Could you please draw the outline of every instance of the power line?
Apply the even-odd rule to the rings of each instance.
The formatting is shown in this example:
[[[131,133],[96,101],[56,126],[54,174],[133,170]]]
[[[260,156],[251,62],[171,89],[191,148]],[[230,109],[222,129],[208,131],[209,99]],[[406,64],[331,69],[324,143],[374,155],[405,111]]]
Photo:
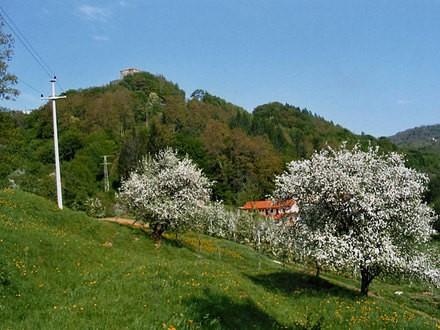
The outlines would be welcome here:
[[[3,17],[3,20],[15,36],[22,44],[29,53],[51,79],[54,75],[50,72],[55,72],[47,64],[35,49],[32,45],[23,34],[11,18],[0,5],[0,17]]]
[[[62,85],[58,82],[58,86],[59,86],[63,94],[65,91],[65,90]]]
[[[22,83],[34,91],[39,94],[42,94],[41,90],[36,89],[36,88],[22,79],[20,78],[18,78],[18,82]]]
[[[0,5],[0,17],[3,17],[3,20],[13,33],[16,37],[22,44],[29,53],[35,60],[47,75],[52,79],[55,71],[51,68],[43,58],[36,50],[21,31],[4,9]],[[22,80],[20,81],[35,91],[37,90],[28,84]],[[58,81],[58,85],[63,92],[66,92],[62,85]],[[40,93],[40,91],[37,92]]]

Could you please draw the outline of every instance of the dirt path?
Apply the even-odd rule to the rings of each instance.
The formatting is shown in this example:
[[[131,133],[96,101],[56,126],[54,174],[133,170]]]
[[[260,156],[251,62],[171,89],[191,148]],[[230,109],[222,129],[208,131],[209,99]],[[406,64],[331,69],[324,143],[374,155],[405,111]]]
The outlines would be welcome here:
[[[130,226],[136,228],[148,228],[148,226],[149,225],[138,222],[134,221],[136,220],[126,218],[118,217],[111,217],[107,218],[102,218],[98,220],[100,221],[104,221],[116,223],[123,225]]]

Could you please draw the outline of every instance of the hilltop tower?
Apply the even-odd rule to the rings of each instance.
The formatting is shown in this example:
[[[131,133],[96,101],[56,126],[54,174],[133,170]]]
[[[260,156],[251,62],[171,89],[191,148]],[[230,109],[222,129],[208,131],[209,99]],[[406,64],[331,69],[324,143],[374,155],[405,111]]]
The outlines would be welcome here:
[[[126,68],[120,71],[120,79],[122,79],[127,76],[130,75],[141,72],[141,70],[134,68]]]

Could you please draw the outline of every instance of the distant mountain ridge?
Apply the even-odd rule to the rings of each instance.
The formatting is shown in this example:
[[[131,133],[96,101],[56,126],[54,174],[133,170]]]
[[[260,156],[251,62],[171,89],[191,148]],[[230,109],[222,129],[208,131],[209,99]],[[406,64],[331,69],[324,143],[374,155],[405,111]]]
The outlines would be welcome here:
[[[429,148],[433,147],[436,149],[440,150],[440,123],[435,125],[430,125],[417,127],[409,129],[399,132],[394,135],[389,137],[390,140],[397,145],[402,147],[419,149],[420,148],[428,147]]]

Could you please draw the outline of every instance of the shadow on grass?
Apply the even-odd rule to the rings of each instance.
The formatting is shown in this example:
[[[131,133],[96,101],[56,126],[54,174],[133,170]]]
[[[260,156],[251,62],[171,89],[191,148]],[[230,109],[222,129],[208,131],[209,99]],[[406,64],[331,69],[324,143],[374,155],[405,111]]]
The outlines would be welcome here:
[[[173,238],[169,237],[166,237],[162,236],[160,245],[161,244],[163,244],[177,248],[180,248],[178,249],[185,247],[182,242],[178,239]]]
[[[248,299],[239,302],[233,301],[230,297],[214,293],[206,289],[204,297],[196,297],[189,299],[185,302],[195,314],[194,319],[202,328],[211,329],[289,329],[293,330],[316,329],[320,329],[322,320],[315,321],[315,324],[309,322],[305,325],[297,323],[292,326],[287,326],[280,323],[275,319],[259,308],[252,300]]]
[[[303,294],[315,296],[325,296],[329,295],[353,299],[359,296],[359,292],[340,286],[336,285],[324,279],[311,275],[289,271],[282,271],[273,273],[258,275],[245,275],[256,284],[264,287],[270,290],[287,295],[303,295]]]
[[[166,232],[161,236],[159,240],[156,240],[153,234],[153,231],[149,229],[141,228],[130,227],[132,230],[133,235],[135,235],[139,237],[145,237],[152,240],[155,244],[159,245],[159,246],[163,244],[164,245],[180,248],[184,247],[184,245],[182,241],[181,240],[181,234],[176,235],[175,233],[171,232]],[[125,225],[120,225],[123,226]]]

